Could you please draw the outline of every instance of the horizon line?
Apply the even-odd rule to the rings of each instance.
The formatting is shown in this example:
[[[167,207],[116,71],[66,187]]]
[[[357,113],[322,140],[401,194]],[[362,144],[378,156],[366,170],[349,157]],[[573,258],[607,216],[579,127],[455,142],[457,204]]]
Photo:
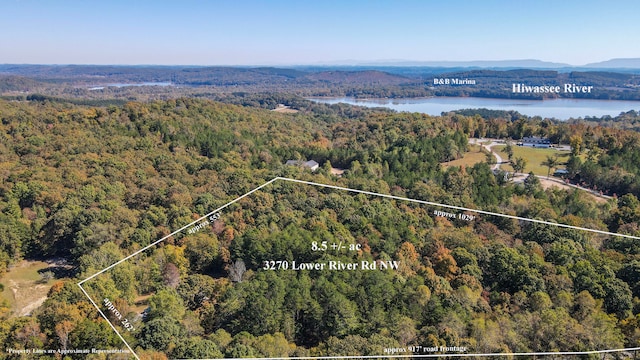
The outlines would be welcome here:
[[[640,61],[640,57],[627,57],[625,58],[612,58],[604,60],[582,64],[574,64],[530,58],[489,60],[419,60],[397,59],[359,60],[353,60],[349,59],[341,60],[330,60],[311,62],[287,63],[277,63],[271,62],[247,64],[233,63],[213,63],[209,64],[187,63],[160,64],[156,63],[69,63],[59,62],[47,63],[25,62],[21,63],[7,62],[0,63],[0,66],[96,66],[169,67],[283,67],[317,66],[322,67],[345,66],[380,66],[403,67],[414,67],[418,66],[431,67],[489,67],[481,65],[474,65],[474,63],[496,63],[521,62],[538,62],[541,68],[576,68],[587,67],[613,61]],[[502,67],[512,67],[507,64]]]

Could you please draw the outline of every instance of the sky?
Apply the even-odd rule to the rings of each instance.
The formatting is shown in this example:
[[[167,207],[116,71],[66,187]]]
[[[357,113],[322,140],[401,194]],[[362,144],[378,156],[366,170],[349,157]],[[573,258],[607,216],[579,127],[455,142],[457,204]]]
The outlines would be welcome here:
[[[398,0],[394,1],[358,0],[216,0],[184,0],[180,1],[146,0],[73,1],[69,0],[0,0],[0,64],[135,64],[180,65],[277,65],[358,63],[394,60],[423,61],[457,61],[535,59],[579,65],[616,58],[640,58],[640,2],[633,0],[604,1],[596,0],[532,0],[514,1],[504,0],[462,1]]]

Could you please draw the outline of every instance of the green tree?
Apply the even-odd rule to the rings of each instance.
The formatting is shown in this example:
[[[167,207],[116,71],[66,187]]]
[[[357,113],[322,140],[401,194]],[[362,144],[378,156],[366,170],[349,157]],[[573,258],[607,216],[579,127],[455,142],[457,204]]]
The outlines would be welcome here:
[[[503,188],[498,185],[498,182],[490,167],[485,163],[477,163],[468,171],[473,181],[472,186],[473,192],[472,196],[475,204],[486,207],[486,206],[498,204],[501,198],[504,193]]]
[[[180,284],[177,289],[178,293],[183,300],[188,309],[195,310],[201,307],[206,301],[214,301],[219,294],[221,286],[211,277],[207,275],[194,274],[189,276],[183,281]]]
[[[258,350],[254,348],[255,338],[253,335],[245,331],[243,331],[234,336],[232,341],[229,344],[225,352],[226,357],[237,358],[254,358],[259,357]]]
[[[640,201],[634,194],[626,194],[617,199],[617,207],[611,213],[609,225],[612,231],[617,231],[623,224],[640,223]]]
[[[509,248],[503,245],[499,245],[493,249],[491,258],[484,267],[483,272],[489,282],[497,290],[506,291],[510,293],[514,293],[522,290],[528,293],[544,290],[544,282],[540,273],[529,260],[527,256],[512,248]]]
[[[512,162],[512,166],[514,170],[515,173],[522,173],[524,170],[527,164],[527,160],[521,157],[516,157]]]
[[[171,353],[171,357],[178,359],[200,359],[221,358],[224,356],[213,341],[207,340],[197,337],[192,337],[184,341],[179,341]]]
[[[604,300],[604,306],[607,312],[615,314],[619,319],[623,319],[630,315],[633,304],[631,291],[628,284],[617,278],[612,278],[604,282],[604,290],[606,293]]]
[[[573,178],[577,176],[580,172],[583,164],[581,159],[577,156],[570,156],[569,160],[567,161],[566,168],[568,172],[568,176],[569,178]]]
[[[507,142],[505,147],[502,150],[502,152],[506,153],[508,157],[509,161],[511,161],[513,157],[514,153],[512,144],[511,142]]]
[[[540,164],[547,167],[548,167],[548,171],[547,178],[549,178],[552,167],[554,170],[559,164],[558,158],[557,155],[547,155],[545,160]]]
[[[578,135],[575,135],[570,137],[571,156],[576,156],[576,157],[581,153],[583,144],[582,139],[582,137]]]
[[[138,336],[138,344],[145,349],[152,349],[160,351],[166,351],[170,346],[174,346],[183,342],[184,330],[180,324],[174,319],[170,317],[163,317],[159,318],[156,318],[144,324]]]
[[[157,318],[165,317],[180,320],[185,315],[185,308],[182,300],[174,289],[168,290],[164,289],[159,291],[149,299],[149,311],[147,317],[150,320]]]
[[[201,232],[190,237],[186,243],[186,247],[184,252],[186,257],[189,261],[191,271],[203,274],[211,274],[215,266],[219,253],[219,243],[216,236],[209,233]]]
[[[254,345],[256,349],[261,355],[261,356],[269,358],[287,357],[291,354],[292,348],[289,344],[287,340],[282,333],[277,333],[273,334],[266,334],[256,338]]]
[[[88,319],[83,319],[68,336],[68,344],[74,348],[81,349],[102,348],[100,349],[115,348],[121,346],[122,342],[119,338],[106,322],[101,320],[102,319],[96,321]]]
[[[497,161],[492,152],[486,152],[485,155],[485,160],[487,164],[491,165],[496,164]]]
[[[541,184],[539,179],[537,177],[533,172],[529,172],[529,173],[526,179],[525,177],[524,184],[524,190],[527,195],[535,196],[538,193],[542,190]]]
[[[634,296],[640,298],[640,260],[634,260],[624,265],[618,272],[618,277],[627,283],[630,287]]]

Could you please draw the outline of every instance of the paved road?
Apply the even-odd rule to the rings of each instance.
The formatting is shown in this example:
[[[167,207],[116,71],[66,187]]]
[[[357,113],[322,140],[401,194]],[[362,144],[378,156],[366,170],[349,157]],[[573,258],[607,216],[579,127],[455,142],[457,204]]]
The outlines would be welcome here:
[[[488,139],[480,138],[482,139],[469,138],[469,144],[473,144],[482,145],[483,148],[490,153],[496,158],[496,164],[492,165],[492,170],[498,170],[503,162],[503,158],[498,154],[500,153],[492,151],[492,147],[496,145],[503,145],[506,143],[500,140],[494,139]]]
[[[591,189],[582,187],[574,184],[568,183],[560,179],[552,177],[548,177],[541,175],[534,175],[540,179],[541,179],[559,184],[565,186],[582,190],[587,192],[595,196],[606,199],[611,199],[612,196],[605,195]],[[512,180],[515,182],[523,182],[529,174],[521,173],[514,173]]]

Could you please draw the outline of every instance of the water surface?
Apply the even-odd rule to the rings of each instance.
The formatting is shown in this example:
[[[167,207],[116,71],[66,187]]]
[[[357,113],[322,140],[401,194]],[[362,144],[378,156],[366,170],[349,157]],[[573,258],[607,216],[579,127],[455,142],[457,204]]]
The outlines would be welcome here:
[[[554,118],[564,120],[571,118],[588,117],[600,117],[608,115],[613,117],[630,110],[640,111],[640,101],[599,100],[583,99],[565,99],[531,100],[479,98],[467,97],[441,97],[419,98],[377,99],[357,99],[349,97],[335,98],[316,97],[307,99],[314,101],[331,104],[340,103],[371,107],[386,107],[398,111],[417,112],[440,116],[442,112],[446,112],[463,109],[480,108],[485,108],[493,110],[514,110],[522,114],[530,116],[540,116],[544,118]]]

